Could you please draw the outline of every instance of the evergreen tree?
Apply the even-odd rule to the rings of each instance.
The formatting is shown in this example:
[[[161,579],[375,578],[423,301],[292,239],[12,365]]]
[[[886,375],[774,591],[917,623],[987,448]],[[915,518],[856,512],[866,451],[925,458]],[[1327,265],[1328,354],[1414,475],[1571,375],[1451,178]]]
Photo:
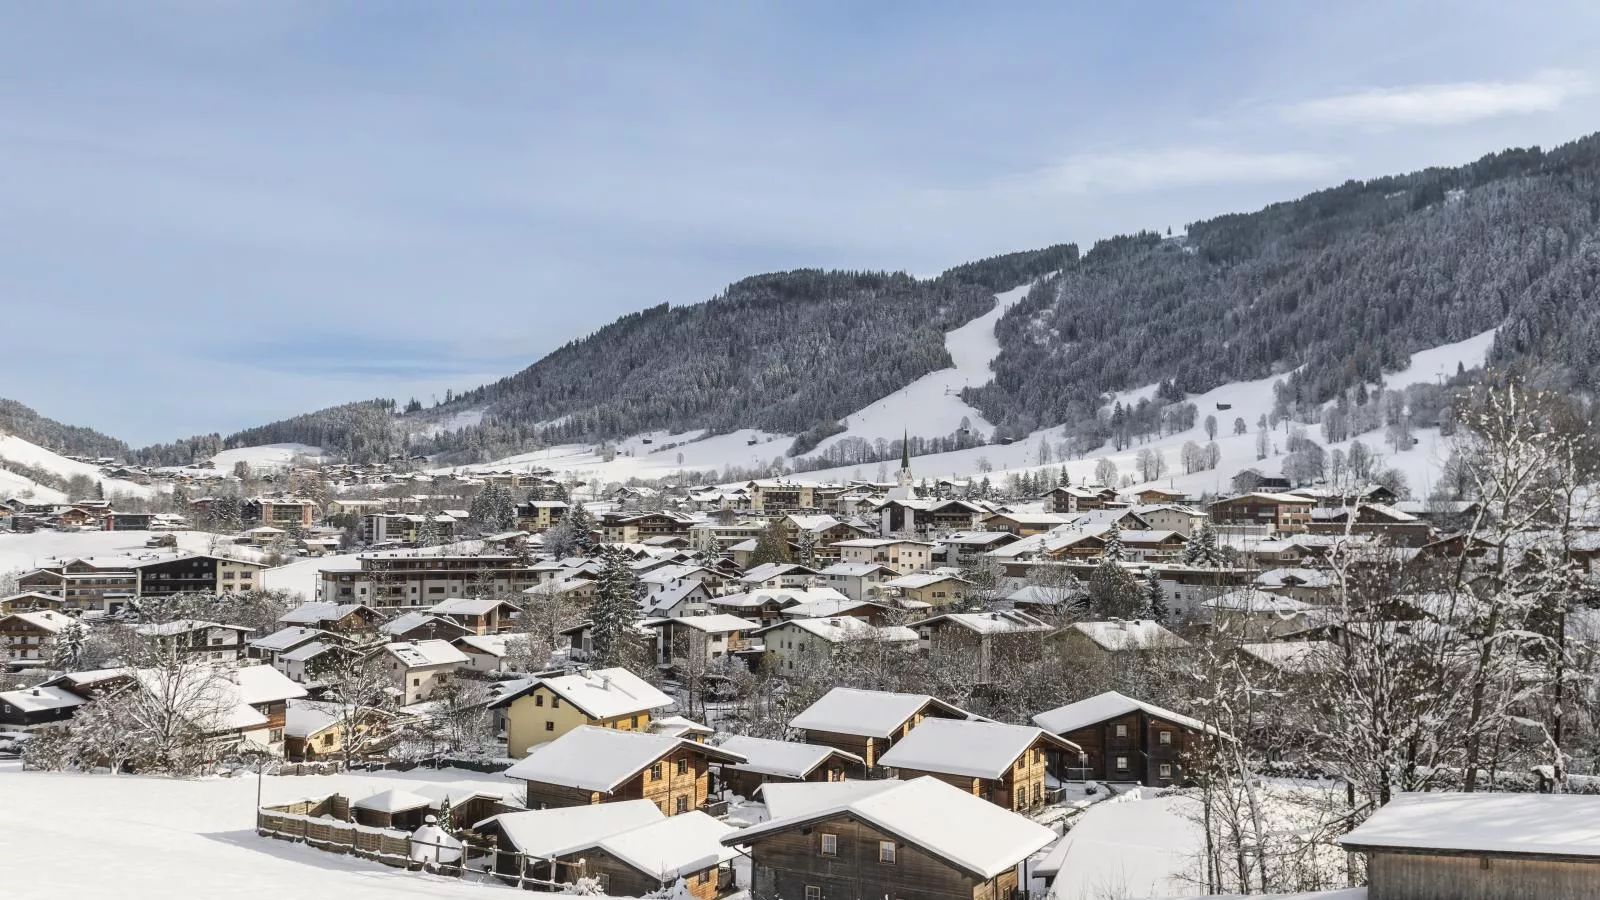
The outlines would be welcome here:
[[[51,666],[58,671],[70,672],[82,669],[88,630],[78,618],[72,618],[57,634],[53,648]]]
[[[589,556],[593,554],[597,546],[597,542],[593,535],[595,524],[594,518],[581,502],[573,505],[563,519],[563,524],[569,525],[572,541],[572,552],[576,555]]]
[[[598,553],[602,563],[590,612],[592,646],[598,665],[613,666],[637,663],[635,649],[640,641],[633,628],[640,612],[639,602],[640,582],[621,549],[604,545]]]
[[[435,516],[431,513],[422,513],[422,520],[417,527],[415,543],[419,547],[432,547],[437,546],[442,542]]]
[[[1122,562],[1125,558],[1125,549],[1122,538],[1122,529],[1119,522],[1113,522],[1105,535],[1102,554],[1103,559],[1114,562]]]
[[[1182,559],[1185,565],[1204,568],[1218,568],[1222,561],[1217,544],[1215,531],[1208,518],[1198,527],[1192,530],[1186,543]]]
[[[802,527],[799,531],[798,550],[798,562],[811,567],[816,561],[815,552],[816,548],[814,532]]]
[[[454,821],[453,805],[447,793],[441,801],[437,818],[439,829],[452,837],[457,837],[457,828]]]
[[[793,561],[782,518],[774,518],[758,536],[755,549],[749,561],[752,567],[769,563],[787,563]]]
[[[1143,587],[1143,599],[1141,617],[1152,619],[1157,622],[1165,622],[1168,614],[1165,596],[1158,573],[1154,567],[1147,570]]]

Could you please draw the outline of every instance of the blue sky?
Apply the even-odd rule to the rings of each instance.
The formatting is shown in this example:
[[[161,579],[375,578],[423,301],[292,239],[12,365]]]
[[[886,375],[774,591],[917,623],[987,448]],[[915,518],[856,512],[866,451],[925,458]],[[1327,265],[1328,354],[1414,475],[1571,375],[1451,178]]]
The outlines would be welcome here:
[[[138,444],[242,427],[352,399],[438,395],[516,371],[562,343],[644,305],[699,302],[748,273],[802,267],[901,269],[927,275],[972,258],[1245,210],[1344,180],[1468,160],[1505,146],[1559,143],[1600,127],[1600,6],[1590,3],[1503,4],[1103,3],[450,3],[169,0],[85,3],[0,3],[0,327],[11,358],[0,394]]]

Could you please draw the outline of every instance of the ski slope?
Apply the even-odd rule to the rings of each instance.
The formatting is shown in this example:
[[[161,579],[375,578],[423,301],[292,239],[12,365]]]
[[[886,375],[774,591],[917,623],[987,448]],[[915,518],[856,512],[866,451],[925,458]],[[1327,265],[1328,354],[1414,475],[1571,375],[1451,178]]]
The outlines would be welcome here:
[[[155,488],[124,480],[103,477],[98,466],[72,460],[13,435],[0,435],[0,458],[46,470],[63,479],[68,479],[81,475],[103,485],[107,499],[115,499],[118,495],[146,498],[154,496]],[[59,491],[34,485],[36,498],[64,501]],[[34,483],[30,480],[23,478],[29,485]],[[11,472],[13,478],[20,477]]]
[[[243,462],[256,471],[268,471],[289,468],[296,457],[308,457],[314,460],[321,460],[323,453],[322,448],[298,443],[283,443],[237,448],[223,451],[212,457],[211,461],[218,472],[229,473],[238,463]]]
[[[980,387],[993,379],[991,364],[1002,350],[994,328],[1002,316],[1025,297],[1032,283],[996,295],[997,302],[992,310],[947,333],[945,343],[954,365],[925,375],[903,388],[846,417],[847,431],[822,441],[813,453],[823,451],[847,437],[856,437],[871,441],[900,439],[906,431],[924,437],[940,437],[956,432],[964,422],[977,434],[987,436],[995,430],[979,411],[965,403],[959,395],[964,389]]]

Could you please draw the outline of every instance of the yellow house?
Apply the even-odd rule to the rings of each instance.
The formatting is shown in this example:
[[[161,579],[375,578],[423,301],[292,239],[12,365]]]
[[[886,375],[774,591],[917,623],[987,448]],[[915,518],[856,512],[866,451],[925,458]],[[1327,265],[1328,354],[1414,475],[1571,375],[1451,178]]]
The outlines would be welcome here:
[[[554,740],[582,726],[591,726],[623,731],[644,731],[649,728],[652,710],[670,706],[672,699],[637,676],[621,668],[608,668],[561,676],[531,679],[522,689],[507,694],[491,706],[506,713],[508,756],[522,758],[534,747]]]

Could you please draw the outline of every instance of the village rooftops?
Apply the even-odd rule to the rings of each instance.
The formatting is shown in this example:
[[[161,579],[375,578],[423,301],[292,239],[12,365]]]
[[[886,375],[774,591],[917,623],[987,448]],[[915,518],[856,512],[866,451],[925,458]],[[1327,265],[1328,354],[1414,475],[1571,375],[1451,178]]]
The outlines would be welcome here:
[[[639,624],[645,627],[657,627],[669,624],[680,625],[709,634],[722,634],[752,631],[761,627],[760,623],[729,614],[715,614],[702,616],[692,616],[677,618],[658,618],[641,621]]]
[[[1282,640],[1239,644],[1239,652],[1278,671],[1290,674],[1319,674],[1337,671],[1344,661],[1336,643],[1322,640]]]
[[[651,764],[681,747],[688,747],[706,755],[714,761],[740,763],[746,761],[742,755],[681,738],[674,738],[642,732],[620,731],[584,725],[568,732],[555,740],[538,746],[504,773],[506,777],[609,794]]]
[[[776,578],[787,576],[815,576],[820,573],[811,567],[794,563],[767,563],[748,570],[739,580],[743,583],[750,584],[758,584]]]
[[[458,615],[481,616],[499,609],[509,609],[516,612],[517,607],[505,601],[486,598],[451,598],[442,601],[429,608],[427,612],[434,615]]]
[[[50,685],[41,685],[36,687],[0,692],[0,703],[5,703],[25,713],[46,711],[56,709],[76,707],[86,703],[87,699],[62,687]]]
[[[1600,858],[1600,797],[1570,794],[1429,792],[1397,794],[1392,801],[1376,810],[1365,822],[1338,840],[1347,848],[1357,850],[1439,851],[1448,853],[1525,855]]]
[[[325,622],[336,622],[357,611],[364,609],[373,612],[370,608],[358,603],[346,604],[338,604],[330,602],[311,601],[302,604],[281,617],[278,622],[285,624],[319,625]]]
[[[789,722],[790,728],[887,739],[914,716],[931,706],[950,716],[972,719],[971,714],[937,698],[922,694],[875,691],[835,687]]]
[[[453,620],[419,611],[405,613],[387,622],[380,624],[377,629],[381,634],[394,635],[405,634],[430,624],[459,632],[466,632],[466,628]]]
[[[1074,754],[1082,753],[1081,746],[1039,728],[992,722],[928,718],[924,720],[879,759],[879,765],[922,772],[935,772],[987,779],[999,779],[1005,775],[1024,752],[1042,739],[1059,750]]]
[[[900,575],[897,571],[879,563],[844,563],[840,562],[829,566],[821,570],[820,574],[825,576],[846,577],[864,577],[881,573],[894,577]]]
[[[758,589],[720,597],[713,597],[707,602],[713,606],[736,608],[756,608],[773,601],[781,606],[792,605],[827,599],[847,600],[847,596],[835,589],[826,587],[813,587],[811,588],[784,588]]]
[[[915,631],[906,626],[889,626],[877,627],[859,618],[847,616],[834,616],[825,618],[801,618],[789,619],[750,633],[756,636],[786,626],[793,626],[830,643],[836,644],[848,641],[876,641],[890,643],[911,643],[919,639]]]
[[[191,619],[179,619],[163,623],[140,625],[134,630],[137,634],[147,637],[167,637],[214,629],[223,629],[245,634],[254,630],[247,627],[221,624],[216,622]]]
[[[943,622],[958,626],[979,634],[1032,633],[1048,633],[1057,630],[1054,626],[1026,612],[1010,610],[991,612],[949,613],[910,623],[909,627],[918,628]]]
[[[848,816],[895,837],[986,880],[1009,870],[1056,839],[1056,832],[932,777],[920,777],[864,795],[849,796],[834,806],[813,809],[791,817],[773,819],[723,837],[725,845],[747,845],[752,841],[822,820]]]
[[[46,610],[13,613],[8,616],[0,616],[0,620],[10,618],[27,624],[39,630],[54,633],[59,633],[75,620],[58,612]]]
[[[939,572],[915,573],[901,576],[885,582],[882,585],[889,588],[908,589],[915,590],[950,580],[968,584],[966,580],[952,574]]]
[[[794,779],[804,779],[831,758],[838,757],[864,767],[865,761],[858,755],[830,747],[736,735],[717,746],[744,755],[748,761],[731,766],[741,771]]]
[[[270,634],[248,642],[251,648],[271,652],[287,650],[308,641],[331,637],[330,633],[320,629],[300,626],[292,626],[280,629]]]
[[[885,547],[897,545],[914,545],[932,547],[936,545],[931,542],[897,538],[859,538],[832,543],[832,547],[871,548]]]
[[[1041,729],[1059,735],[1074,731],[1131,713],[1140,712],[1197,731],[1216,734],[1215,729],[1193,718],[1111,691],[1032,716],[1032,721]]]
[[[770,817],[774,819],[802,816],[818,810],[831,808],[890,789],[905,782],[893,778],[889,779],[851,780],[828,782],[767,782],[759,788],[762,800],[767,806]]]
[[[1240,588],[1205,601],[1200,604],[1203,609],[1257,613],[1270,613],[1286,616],[1315,611],[1326,611],[1326,608],[1290,597],[1270,593],[1254,588]]]
[[[739,852],[723,844],[721,840],[738,829],[697,810],[687,812],[602,838],[592,845],[648,876],[666,881],[707,869],[737,857]]]

